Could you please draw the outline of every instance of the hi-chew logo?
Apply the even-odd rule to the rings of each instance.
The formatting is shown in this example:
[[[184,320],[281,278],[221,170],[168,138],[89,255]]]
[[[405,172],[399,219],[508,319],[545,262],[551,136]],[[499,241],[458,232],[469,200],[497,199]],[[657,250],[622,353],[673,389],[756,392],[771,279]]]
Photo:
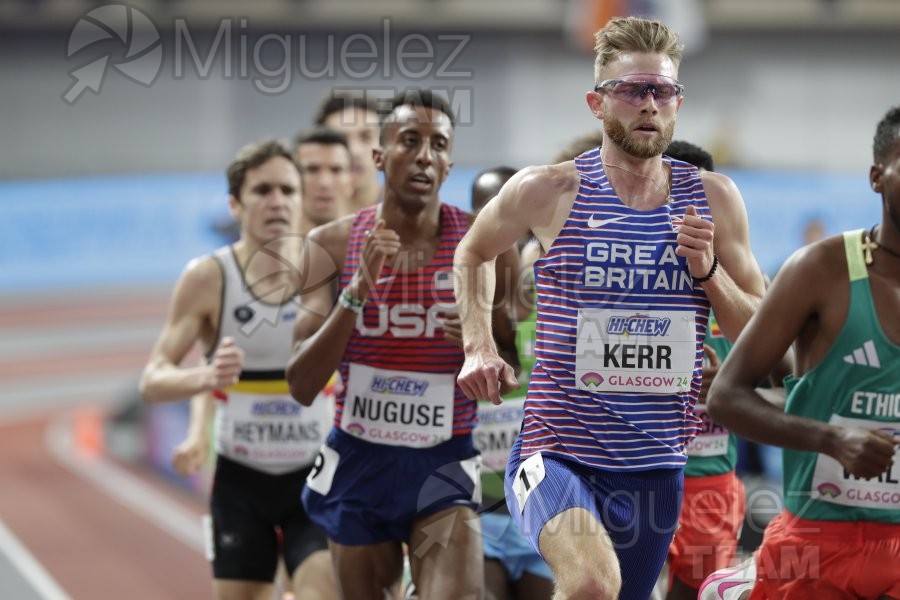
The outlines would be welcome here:
[[[90,90],[96,95],[100,93],[104,78],[110,65],[127,78],[146,87],[150,87],[160,73],[163,54],[159,31],[147,15],[133,7],[122,4],[109,4],[92,10],[79,19],[69,37],[66,56],[69,60],[92,46],[102,51],[88,61],[69,72],[74,81],[62,97],[63,101],[70,105],[74,104],[86,90]]]
[[[373,377],[372,383],[370,388],[373,392],[385,394],[391,394],[407,396],[423,396],[429,385],[429,381],[413,379],[403,376],[383,377],[377,375]]]
[[[607,323],[607,332],[612,335],[631,335],[654,336],[666,336],[672,320],[668,318],[652,317],[641,314],[636,314],[631,316],[614,316],[610,317]]]

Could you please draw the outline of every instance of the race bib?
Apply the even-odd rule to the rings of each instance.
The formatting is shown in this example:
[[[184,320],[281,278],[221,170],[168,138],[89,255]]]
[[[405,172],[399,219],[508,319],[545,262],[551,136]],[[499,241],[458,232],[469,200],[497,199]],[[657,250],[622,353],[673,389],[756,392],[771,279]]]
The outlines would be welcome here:
[[[579,310],[575,373],[576,383],[579,390],[598,392],[676,393],[688,391],[691,386],[697,350],[697,333],[695,325],[695,315],[692,311],[658,310],[627,312],[620,309],[599,309],[585,308]]]
[[[545,469],[541,454],[539,452],[534,454],[522,462],[517,470],[515,480],[513,481],[512,488],[515,495],[520,512],[524,514],[524,509],[529,496],[545,477]]]
[[[373,443],[414,448],[432,447],[448,440],[452,437],[455,379],[453,374],[439,374],[385,370],[354,363],[350,364],[346,395],[340,425],[341,429],[352,435]]]
[[[900,508],[900,448],[895,448],[894,464],[888,471],[877,478],[868,479],[859,479],[846,473],[842,465],[830,456],[819,454],[813,476],[811,489],[812,497],[817,500],[850,507],[893,510]],[[833,414],[829,423],[836,426],[886,430],[896,436],[900,435],[900,424],[842,417]]]
[[[478,504],[482,503],[482,472],[483,466],[481,456],[477,455],[459,462],[460,466],[465,474],[469,477],[473,485],[473,492],[471,498],[472,502]]]
[[[475,446],[481,454],[484,468],[488,471],[497,472],[505,471],[510,451],[519,433],[524,415],[524,398],[520,399],[505,400],[499,405],[494,405],[490,403],[478,403],[478,424],[473,433]]]
[[[216,436],[217,452],[236,461],[273,474],[277,474],[303,467],[312,463],[330,428],[334,409],[332,396],[321,392],[310,407],[304,407],[287,395],[273,394],[256,394],[230,391],[226,402],[217,404],[216,419]]]
[[[729,431],[714,421],[704,405],[697,404],[694,409],[694,413],[702,420],[702,431],[685,447],[686,455],[694,457],[709,457],[726,455],[728,451],[729,437]]]
[[[337,451],[324,444],[323,444],[319,450],[314,461],[313,466],[307,477],[306,484],[308,488],[323,496],[327,496],[332,486],[334,477],[341,457]]]

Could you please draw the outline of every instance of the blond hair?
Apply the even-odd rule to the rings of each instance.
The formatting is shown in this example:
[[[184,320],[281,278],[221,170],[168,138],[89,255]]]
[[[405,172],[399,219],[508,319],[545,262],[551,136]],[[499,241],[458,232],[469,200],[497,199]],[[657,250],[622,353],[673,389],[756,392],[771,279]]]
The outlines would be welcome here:
[[[619,17],[612,19],[601,29],[595,33],[595,48],[596,55],[594,69],[595,83],[599,84],[602,79],[601,71],[622,54],[632,52],[664,54],[670,58],[677,70],[683,53],[683,45],[679,40],[677,34],[660,21],[636,17]]]

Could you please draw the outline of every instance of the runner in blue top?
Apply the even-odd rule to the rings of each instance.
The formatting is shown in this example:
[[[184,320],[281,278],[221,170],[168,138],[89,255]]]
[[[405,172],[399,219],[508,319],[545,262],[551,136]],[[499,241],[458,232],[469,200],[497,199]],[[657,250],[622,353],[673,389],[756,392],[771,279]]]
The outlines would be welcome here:
[[[456,252],[457,292],[467,358],[458,380],[469,397],[500,402],[500,395],[516,384],[512,368],[500,359],[492,343],[489,305],[494,293],[488,276],[495,257],[530,231],[537,237],[546,255],[535,263],[538,298],[535,362],[526,402],[524,428],[511,452],[505,489],[511,513],[553,570],[559,598],[646,598],[654,584],[672,539],[680,507],[685,447],[702,425],[691,409],[698,395],[708,312],[712,303],[725,336],[734,339],[752,315],[764,290],[761,274],[750,251],[745,206],[732,180],[718,173],[700,173],[688,164],[663,158],[682,99],[683,86],[676,79],[682,49],[675,34],[659,22],[633,17],[612,19],[597,35],[594,90],[585,95],[590,109],[604,123],[604,144],[571,162],[525,169],[512,178],[483,212]]]

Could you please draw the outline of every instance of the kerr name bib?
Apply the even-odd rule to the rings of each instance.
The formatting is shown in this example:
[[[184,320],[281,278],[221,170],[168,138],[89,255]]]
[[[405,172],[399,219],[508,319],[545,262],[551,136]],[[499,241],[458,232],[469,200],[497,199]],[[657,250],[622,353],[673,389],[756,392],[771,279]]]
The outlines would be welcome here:
[[[690,390],[696,355],[696,337],[695,316],[693,312],[666,310],[624,311],[620,309],[602,309],[582,308],[578,314],[578,335],[576,345],[576,386],[581,390],[596,392],[678,393]]]

